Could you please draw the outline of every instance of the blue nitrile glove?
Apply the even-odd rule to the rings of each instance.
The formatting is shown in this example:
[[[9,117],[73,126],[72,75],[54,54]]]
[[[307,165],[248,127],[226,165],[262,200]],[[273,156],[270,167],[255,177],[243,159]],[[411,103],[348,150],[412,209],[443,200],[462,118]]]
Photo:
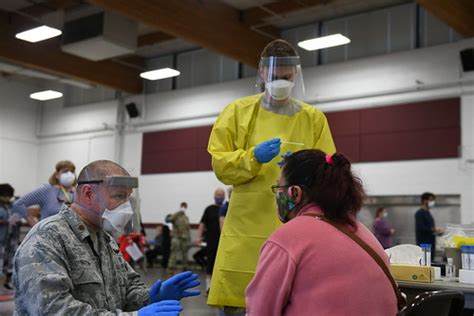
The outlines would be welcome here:
[[[156,281],[150,289],[149,293],[150,295],[150,300],[152,303],[165,300],[179,300],[184,297],[199,295],[201,291],[197,290],[186,291],[187,289],[195,287],[201,283],[198,280],[198,275],[194,274],[190,271],[186,271],[178,274],[170,278],[163,282],[160,280]]]
[[[280,156],[283,160],[277,163],[281,168],[284,165],[285,159],[289,157],[291,155],[292,155],[293,152],[289,151],[287,153]]]
[[[138,316],[179,316],[179,313],[184,309],[179,305],[179,301],[175,300],[164,300],[166,301],[161,301],[157,303],[153,303],[146,306],[138,310]]]
[[[259,144],[254,148],[254,155],[258,162],[261,163],[267,163],[272,160],[275,156],[277,156],[280,151],[281,142],[280,138],[274,138],[270,140]]]

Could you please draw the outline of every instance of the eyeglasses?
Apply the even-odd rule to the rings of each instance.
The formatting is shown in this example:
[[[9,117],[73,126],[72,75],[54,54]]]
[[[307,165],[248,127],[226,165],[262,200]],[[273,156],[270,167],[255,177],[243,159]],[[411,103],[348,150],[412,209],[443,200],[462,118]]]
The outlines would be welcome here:
[[[272,184],[271,189],[273,193],[277,193],[278,192],[280,188],[287,188],[292,185],[273,185]]]

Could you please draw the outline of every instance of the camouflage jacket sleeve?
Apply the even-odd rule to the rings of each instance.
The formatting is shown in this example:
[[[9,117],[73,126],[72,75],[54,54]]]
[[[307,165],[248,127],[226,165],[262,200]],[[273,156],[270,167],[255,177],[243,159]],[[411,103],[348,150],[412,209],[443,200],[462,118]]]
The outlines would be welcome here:
[[[126,267],[127,284],[126,285],[126,310],[137,310],[140,308],[149,304],[149,293],[148,289],[144,284],[140,275],[136,272],[133,269],[122,257],[121,259]]]
[[[16,315],[132,315],[137,313],[127,313],[120,310],[109,311],[95,308],[91,305],[75,299],[71,294],[74,290],[73,281],[68,270],[69,264],[68,259],[63,249],[67,247],[55,231],[50,229],[40,230],[38,229],[35,234],[30,234],[23,242],[17,252],[14,264],[14,281],[16,290]],[[84,283],[93,281],[93,271],[90,276],[85,274],[81,278]]]

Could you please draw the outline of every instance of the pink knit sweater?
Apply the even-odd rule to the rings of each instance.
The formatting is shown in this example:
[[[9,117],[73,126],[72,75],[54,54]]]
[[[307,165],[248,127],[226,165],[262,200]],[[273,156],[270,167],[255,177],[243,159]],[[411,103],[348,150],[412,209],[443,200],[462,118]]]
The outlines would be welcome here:
[[[310,205],[301,210],[297,217],[281,227],[271,235],[262,248],[255,276],[246,291],[247,316],[274,316],[279,315],[310,316],[348,316],[352,315],[377,316],[386,315],[391,316],[397,314],[396,297],[393,289],[387,277],[370,255],[351,239],[329,224],[313,217],[303,216],[303,214],[321,212],[317,206]],[[380,244],[369,230],[361,223],[357,222],[358,228],[356,234],[369,245],[388,263],[388,259]]]

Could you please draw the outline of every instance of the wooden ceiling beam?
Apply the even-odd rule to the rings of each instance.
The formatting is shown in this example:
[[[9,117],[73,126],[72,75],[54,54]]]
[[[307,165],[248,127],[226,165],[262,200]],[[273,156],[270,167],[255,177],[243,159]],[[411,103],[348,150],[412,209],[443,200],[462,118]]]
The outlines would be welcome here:
[[[418,5],[419,4],[428,11],[443,21],[457,32],[466,37],[474,37],[474,0],[417,0]]]
[[[3,21],[0,21],[0,58],[18,65],[63,77],[75,79],[90,83],[105,86],[117,90],[133,94],[137,94],[142,92],[142,81],[139,76],[140,70],[110,61],[106,61],[94,62],[62,52],[60,48],[60,41],[57,39],[51,39],[43,42],[35,43],[30,43],[14,38],[18,30]]]
[[[20,11],[25,14],[38,18],[46,14],[59,10],[65,10],[81,4],[81,0],[48,0],[43,2],[37,3],[22,9]]]
[[[137,46],[140,47],[147,46],[151,45],[170,40],[175,39],[175,37],[173,36],[160,31],[156,32],[155,32],[139,36]]]
[[[287,0],[285,1],[278,1],[255,7],[250,8],[242,11],[241,17],[243,23],[249,26],[253,26],[258,25],[263,23],[265,19],[273,17],[284,16],[284,15],[295,11],[302,10],[312,7],[320,5],[325,5],[334,0]]]
[[[271,39],[250,29],[239,21],[239,11],[217,0],[198,1],[194,0],[181,0],[177,1],[161,0],[150,1],[146,0],[89,0],[89,2],[106,10],[112,11],[161,30],[166,33],[209,49],[252,66],[257,65],[261,51]]]

